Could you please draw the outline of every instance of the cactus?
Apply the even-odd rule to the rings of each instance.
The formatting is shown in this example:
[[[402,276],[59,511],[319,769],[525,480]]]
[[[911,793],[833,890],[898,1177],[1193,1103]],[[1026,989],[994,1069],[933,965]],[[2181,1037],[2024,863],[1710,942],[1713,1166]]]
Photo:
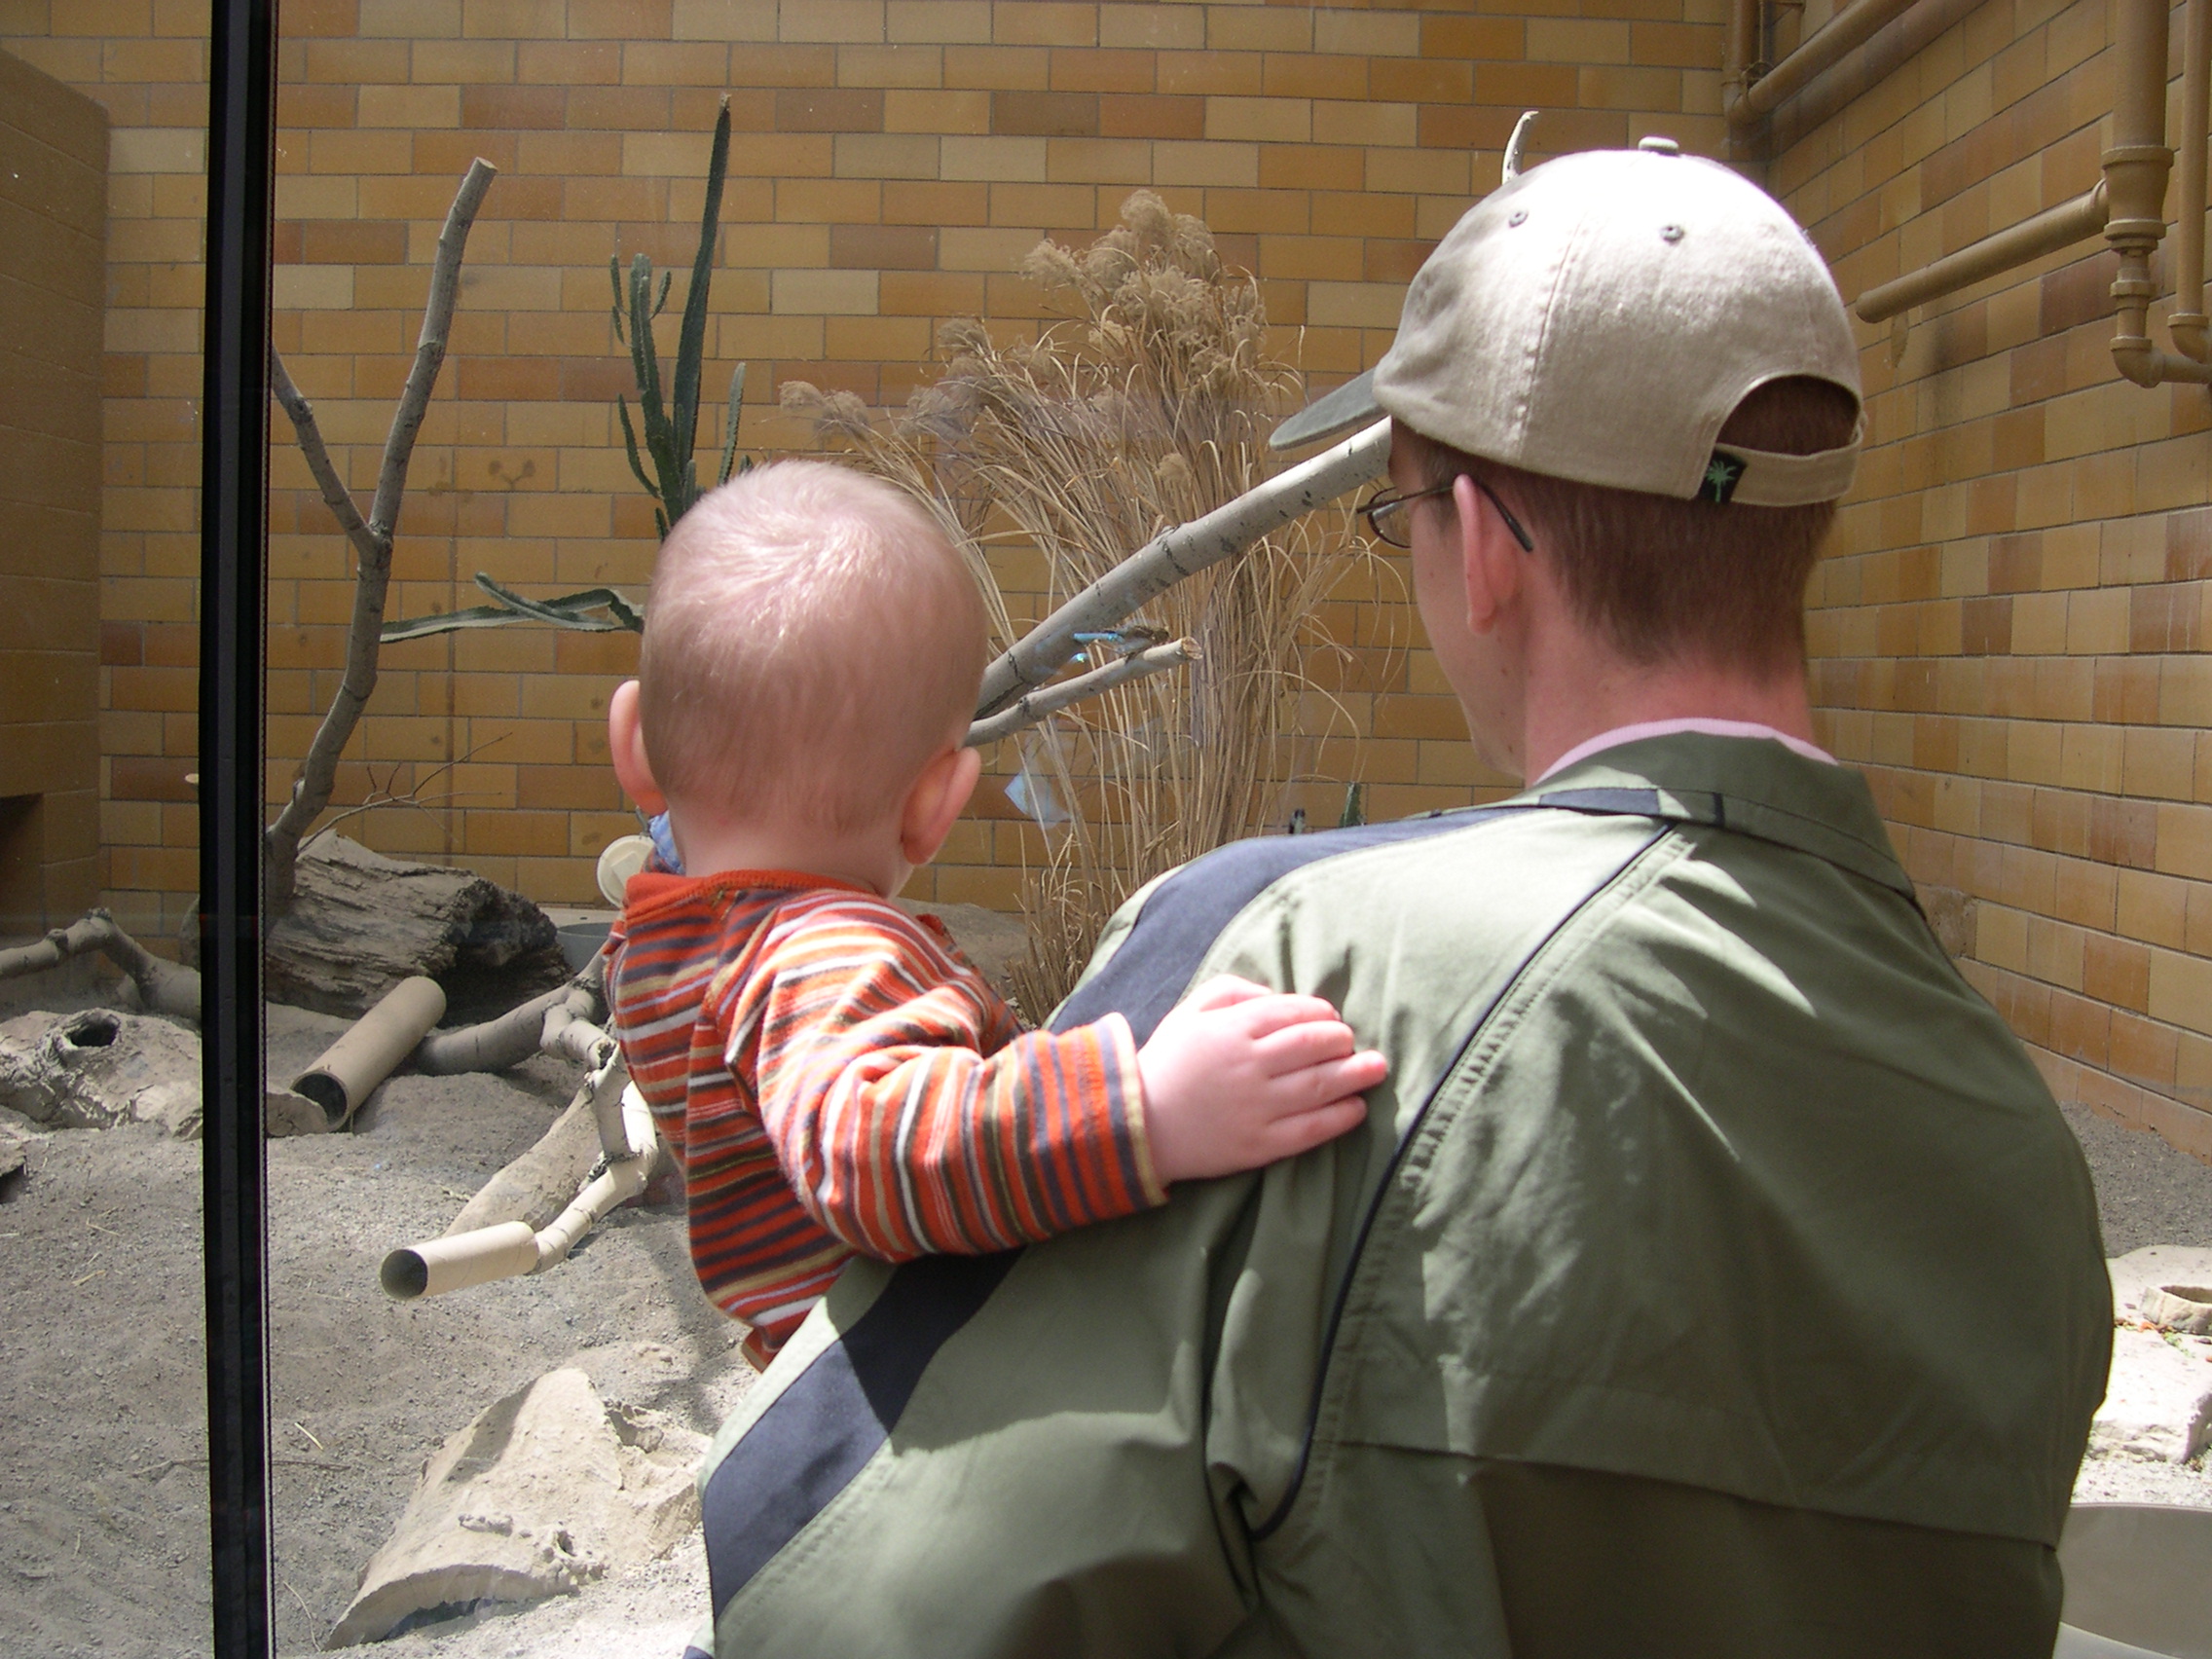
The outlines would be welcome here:
[[[608,265],[615,337],[630,347],[645,451],[652,462],[652,476],[644,465],[627,399],[617,401],[630,468],[655,502],[655,523],[661,537],[700,496],[694,456],[711,272],[727,163],[731,120],[725,96],[714,130],[700,238],[681,325],[672,385],[664,407],[660,363],[650,325],[667,302],[671,276],[664,273],[655,295],[651,260],[642,252],[633,258],[625,293],[619,256],[610,256]],[[733,371],[716,484],[732,476],[745,369],[742,361]]]

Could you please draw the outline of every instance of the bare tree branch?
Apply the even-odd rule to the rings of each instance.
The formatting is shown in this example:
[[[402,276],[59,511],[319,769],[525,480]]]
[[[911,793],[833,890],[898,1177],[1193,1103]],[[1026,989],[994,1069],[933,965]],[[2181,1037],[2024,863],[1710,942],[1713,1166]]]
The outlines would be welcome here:
[[[154,957],[115,922],[109,910],[95,907],[67,928],[53,930],[36,943],[0,952],[0,980],[50,969],[78,956],[96,952],[105,955],[131,978],[143,1004],[149,1011],[198,1021],[202,1014],[202,978],[196,971]]]
[[[396,527],[412,451],[447,350],[466,241],[476,214],[498,170],[489,163],[477,157],[462,179],[438,240],[416,358],[398,403],[387,438],[378,486],[369,516],[371,529],[387,546]]]
[[[273,392],[294,427],[297,440],[325,501],[363,562],[373,562],[381,556],[373,535],[331,461],[312,406],[293,383],[279,352],[272,346],[270,356]]]
[[[1388,457],[1390,424],[1384,420],[1197,519],[1166,531],[1067,602],[996,659],[985,672],[977,708],[979,719],[995,715],[1027,688],[1045,684],[1075,652],[1078,633],[1108,630],[1183,578],[1244,550],[1263,535],[1381,474]]]
[[[1120,684],[1198,660],[1200,653],[1196,640],[1185,638],[1129,655],[1066,681],[1030,691],[994,714],[972,724],[964,741],[966,747],[978,747],[1003,739],[1037,723],[1062,708]]]
[[[290,901],[300,841],[330,800],[340,757],[375,688],[393,537],[412,454],[449,341],[465,240],[497,168],[478,158],[463,178],[439,237],[417,353],[387,434],[377,491],[362,534],[354,532],[360,518],[328,458],[309,407],[279,367],[276,395],[290,418],[327,501],[358,552],[359,562],[344,677],[297,776],[291,797],[264,834],[270,904],[279,910]]]

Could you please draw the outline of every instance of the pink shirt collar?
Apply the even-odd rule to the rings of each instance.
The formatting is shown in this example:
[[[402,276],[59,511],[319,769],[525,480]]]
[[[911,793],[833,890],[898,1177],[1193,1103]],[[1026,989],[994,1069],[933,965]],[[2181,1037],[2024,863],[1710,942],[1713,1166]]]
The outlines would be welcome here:
[[[1699,718],[1684,718],[1643,722],[1617,727],[1589,738],[1564,754],[1533,782],[1539,782],[1599,752],[1635,741],[1681,732],[1743,738],[1761,738],[1780,742],[1801,756],[1824,763],[1838,764],[1832,756],[1809,742],[1759,722]]]

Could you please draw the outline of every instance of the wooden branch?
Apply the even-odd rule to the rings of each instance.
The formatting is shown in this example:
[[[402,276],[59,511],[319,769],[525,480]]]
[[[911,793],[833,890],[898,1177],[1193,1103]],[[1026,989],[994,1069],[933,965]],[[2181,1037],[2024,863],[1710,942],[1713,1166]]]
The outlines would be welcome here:
[[[382,557],[373,535],[330,458],[311,404],[295,386],[279,352],[272,345],[270,356],[273,393],[294,427],[296,438],[325,501],[359,556],[365,563]]]
[[[966,747],[980,747],[1012,735],[1079,701],[1124,683],[1198,660],[1200,653],[1196,640],[1187,638],[1142,650],[1069,680],[1028,692],[993,715],[973,723],[964,741]]]
[[[465,173],[438,239],[417,353],[388,432],[377,490],[369,517],[371,528],[387,546],[394,533],[414,445],[447,350],[466,241],[475,217],[498,169],[478,157]]]
[[[270,904],[278,911],[290,901],[299,843],[330,800],[340,757],[375,689],[392,542],[412,454],[448,344],[467,235],[497,169],[478,158],[463,178],[439,237],[417,354],[388,430],[377,490],[362,535],[354,535],[351,522],[359,516],[324,452],[320,469],[314,460],[321,443],[309,410],[307,425],[293,420],[325,497],[359,553],[359,562],[344,677],[297,775],[290,798],[264,834]],[[291,398],[307,408],[294,387]],[[290,416],[294,408],[277,392]]]
[[[1045,685],[1075,652],[1078,633],[1107,631],[1181,579],[1238,553],[1269,533],[1381,474],[1388,461],[1390,424],[1385,420],[1273,478],[1195,521],[1169,529],[1067,602],[993,662],[985,672],[977,713],[979,720],[998,714],[1028,688]]]
[[[202,1012],[202,980],[197,971],[154,957],[114,921],[110,911],[95,907],[69,927],[51,931],[37,943],[0,952],[0,980],[48,970],[74,958],[94,952],[105,955],[132,979],[144,1007],[151,1012],[198,1021]]]

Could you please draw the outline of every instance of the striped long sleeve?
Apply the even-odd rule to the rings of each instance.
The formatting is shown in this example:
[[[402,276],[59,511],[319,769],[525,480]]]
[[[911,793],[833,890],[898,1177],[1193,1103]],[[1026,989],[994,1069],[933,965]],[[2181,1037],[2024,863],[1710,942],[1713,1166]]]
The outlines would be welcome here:
[[[632,1070],[684,1173],[693,1267],[712,1301],[754,1327],[747,1352],[764,1365],[855,1252],[900,1261],[924,1253],[994,1251],[1164,1201],[1146,1145],[1133,1042],[1119,1015],[1064,1035],[1022,1034],[1010,1009],[952,948],[892,904],[843,885],[787,872],[744,871],[693,881],[654,872],[632,881],[610,985],[615,1026]]]
[[[893,1262],[927,1253],[980,1253],[1009,1248],[1163,1201],[1144,1142],[1134,1042],[1119,1014],[1067,1034],[1019,1033],[1010,1012],[972,970],[960,971],[921,930],[886,930],[868,904],[815,905],[772,926],[760,962],[733,1012],[731,1051],[752,1072],[762,1121],[799,1201],[823,1228],[860,1252]]]

